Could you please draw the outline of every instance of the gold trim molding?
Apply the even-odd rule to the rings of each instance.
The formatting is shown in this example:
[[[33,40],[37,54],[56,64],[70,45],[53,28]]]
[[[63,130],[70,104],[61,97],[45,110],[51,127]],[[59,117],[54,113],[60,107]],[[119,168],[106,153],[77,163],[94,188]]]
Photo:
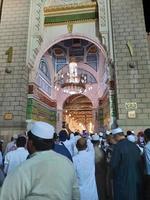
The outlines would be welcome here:
[[[96,11],[97,7],[97,3],[96,2],[92,2],[90,3],[86,3],[88,4],[83,3],[77,4],[70,4],[63,6],[65,5],[58,6],[54,6],[44,7],[44,14],[45,16],[50,15],[62,14],[63,12],[63,14],[66,13],[81,11],[83,12],[84,11],[94,11],[92,10]]]

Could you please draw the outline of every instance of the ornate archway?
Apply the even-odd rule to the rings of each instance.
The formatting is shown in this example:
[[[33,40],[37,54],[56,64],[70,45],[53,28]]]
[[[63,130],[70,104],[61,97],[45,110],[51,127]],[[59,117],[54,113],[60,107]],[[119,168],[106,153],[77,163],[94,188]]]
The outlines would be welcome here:
[[[32,82],[35,78],[35,74],[37,70],[38,64],[39,66],[40,61],[43,56],[50,48],[59,43],[62,41],[72,39],[78,39],[85,40],[93,44],[100,50],[101,54],[105,61],[106,59],[107,61],[107,52],[106,50],[99,39],[96,37],[97,38],[91,37],[88,36],[90,35],[83,33],[85,34],[81,34],[65,33],[67,34],[62,34],[56,38],[54,38],[54,39],[46,35],[45,36],[43,39],[43,41],[40,47],[39,53],[38,53],[34,62],[34,64],[33,68],[30,73],[30,81]]]
[[[78,95],[73,95],[68,97],[64,103],[63,108],[63,120],[66,124],[68,128],[72,131],[77,131],[81,132],[82,130],[86,130],[90,132],[93,132],[94,130],[93,120],[92,111],[93,107],[92,103],[89,98],[81,94],[76,94]]]
[[[42,74],[42,73],[38,71],[34,80],[38,80],[37,84],[43,92],[46,92],[49,97],[57,102],[57,108],[56,106],[57,115],[57,119],[56,126],[58,132],[62,128],[62,124],[63,120],[70,122],[73,130],[77,129],[81,129],[81,127],[76,128],[78,125],[82,126],[82,130],[85,129],[89,130],[91,132],[98,130],[99,125],[98,116],[99,104],[99,100],[104,94],[107,88],[108,87],[106,83],[108,76],[107,72],[106,58],[102,52],[102,49],[100,49],[93,43],[88,40],[84,39],[74,38],[63,40],[59,41],[61,42],[56,43],[44,53],[41,59],[43,64],[43,59],[47,65],[50,74],[50,78],[51,82],[48,82]],[[73,115],[78,115],[79,113],[82,117],[82,119],[79,123],[79,120],[70,120],[70,118],[65,118],[64,109],[66,109],[64,106],[64,102],[69,98],[71,94],[66,94],[63,90],[60,83],[58,90],[55,89],[55,81],[58,74],[66,73],[67,67],[71,56],[75,57],[77,61],[78,65],[78,73],[84,73],[87,78],[86,89],[82,94],[82,98],[84,97],[86,102],[88,101],[92,102],[90,110],[84,109],[78,112],[74,111]],[[50,91],[48,94],[47,91]],[[46,88],[50,88],[49,90]]]
[[[90,0],[86,1],[79,0],[81,1],[78,5],[74,0],[70,5],[70,1],[67,1],[67,8],[62,1],[57,1],[58,6],[57,8],[53,7],[53,3],[55,5],[56,1],[50,1],[48,0],[41,4],[42,5],[41,9],[42,17],[41,23],[42,23],[38,32],[40,34],[35,37],[34,32],[31,38],[33,41],[34,46],[32,46],[33,53],[30,60],[31,65],[33,68],[31,69],[29,81],[33,83],[37,80],[38,72],[38,67],[40,62],[43,57],[47,60],[47,62],[51,76],[51,83],[48,85],[46,81],[43,84],[43,76],[41,79],[41,86],[45,87],[45,91],[51,91],[51,94],[48,94],[49,97],[57,103],[56,109],[57,113],[57,130],[59,131],[62,126],[63,116],[63,103],[69,96],[63,92],[62,88],[58,89],[58,91],[54,91],[54,77],[60,72],[65,70],[64,64],[68,65],[68,57],[70,51],[63,51],[57,48],[62,43],[66,41],[71,41],[76,40],[83,41],[89,44],[94,46],[94,49],[98,49],[99,59],[100,63],[97,63],[97,68],[92,68],[90,65],[91,60],[91,55],[87,56],[85,54],[87,51],[88,46],[84,46],[84,56],[82,60],[78,59],[78,65],[82,73],[86,73],[90,77],[94,76],[93,80],[96,80],[91,91],[87,90],[83,95],[87,96],[91,100],[93,104],[93,115],[95,119],[98,119],[99,100],[104,96],[108,88],[107,82],[108,80],[108,54],[107,49],[110,53],[111,48],[108,44],[108,29],[105,17],[101,20],[102,15],[106,15],[106,2],[105,4]],[[62,56],[65,61],[61,63],[61,59],[58,58]],[[83,17],[82,8],[85,12]],[[82,15],[78,18],[79,13]],[[33,11],[35,9],[33,4]],[[66,17],[64,19],[64,12]],[[56,12],[57,14],[57,21],[56,18]],[[56,50],[52,48],[56,47]],[[65,6],[65,13],[64,11]],[[100,12],[98,11],[103,10]]]

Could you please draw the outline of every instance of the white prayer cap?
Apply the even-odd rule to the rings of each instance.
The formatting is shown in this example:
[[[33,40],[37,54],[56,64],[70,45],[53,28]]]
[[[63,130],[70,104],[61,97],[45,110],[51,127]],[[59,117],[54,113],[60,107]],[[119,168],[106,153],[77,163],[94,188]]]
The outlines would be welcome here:
[[[13,139],[17,139],[18,137],[17,133],[16,135],[15,133],[13,136]]]
[[[100,138],[99,137],[97,133],[96,132],[93,136],[92,134],[92,140],[95,141],[99,141]]]
[[[136,133],[132,130],[131,133],[134,134]]]
[[[32,125],[31,130],[32,134],[40,138],[45,139],[52,139],[54,135],[54,127],[51,125],[45,122],[37,121],[38,122],[34,122]]]
[[[131,135],[127,136],[127,139],[132,142],[135,143],[136,141],[136,136],[134,135]]]
[[[100,131],[99,136],[102,137],[103,135],[102,131],[101,133]]]
[[[119,133],[123,133],[123,130],[122,129],[118,127],[119,128],[112,129],[112,134],[115,135]]]
[[[112,132],[107,130],[106,133],[106,135],[110,135],[111,133]]]

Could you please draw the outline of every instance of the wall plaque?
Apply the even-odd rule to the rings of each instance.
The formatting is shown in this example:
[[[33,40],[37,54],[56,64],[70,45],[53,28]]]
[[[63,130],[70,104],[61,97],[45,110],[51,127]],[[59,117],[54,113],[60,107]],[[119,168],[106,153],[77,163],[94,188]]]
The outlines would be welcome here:
[[[133,119],[134,119],[136,118],[136,114],[135,110],[131,110],[133,111],[128,111],[128,118]]]
[[[13,114],[11,113],[5,113],[4,116],[4,120],[12,120],[13,118]]]

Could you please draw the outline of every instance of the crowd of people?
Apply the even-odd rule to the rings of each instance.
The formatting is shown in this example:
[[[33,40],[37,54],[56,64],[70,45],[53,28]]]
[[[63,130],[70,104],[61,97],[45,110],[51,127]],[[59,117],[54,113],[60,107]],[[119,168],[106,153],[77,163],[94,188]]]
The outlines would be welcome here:
[[[118,127],[109,131],[91,134],[84,131],[81,133],[77,132],[69,133],[64,127],[59,133],[55,133],[54,127],[47,123],[43,122],[34,122],[27,134],[21,135],[14,135],[11,140],[3,150],[2,146],[4,141],[0,141],[0,184],[1,186],[0,199],[5,200],[150,200],[150,129],[146,129],[144,132],[134,133],[134,131],[128,131],[125,134],[122,129]]]

